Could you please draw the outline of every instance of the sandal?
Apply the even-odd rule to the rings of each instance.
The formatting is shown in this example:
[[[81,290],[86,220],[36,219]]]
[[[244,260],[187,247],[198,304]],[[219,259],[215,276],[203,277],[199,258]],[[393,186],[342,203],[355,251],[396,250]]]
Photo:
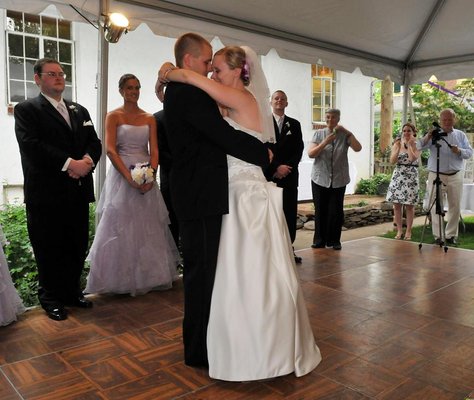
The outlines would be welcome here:
[[[404,239],[406,241],[411,241],[411,236],[405,236]]]
[[[396,240],[401,240],[403,238],[403,234],[398,235],[398,233],[395,237]]]

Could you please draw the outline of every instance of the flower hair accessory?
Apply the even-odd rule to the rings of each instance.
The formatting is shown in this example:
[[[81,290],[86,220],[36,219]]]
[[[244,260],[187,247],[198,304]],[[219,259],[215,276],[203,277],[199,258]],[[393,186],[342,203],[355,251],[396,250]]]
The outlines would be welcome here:
[[[250,82],[250,69],[246,59],[244,62],[244,66],[243,64],[241,72],[241,77],[244,83],[247,84]]]
[[[133,181],[140,185],[147,183],[153,182],[155,178],[155,170],[151,167],[150,163],[137,163],[134,165],[130,166],[131,174]]]

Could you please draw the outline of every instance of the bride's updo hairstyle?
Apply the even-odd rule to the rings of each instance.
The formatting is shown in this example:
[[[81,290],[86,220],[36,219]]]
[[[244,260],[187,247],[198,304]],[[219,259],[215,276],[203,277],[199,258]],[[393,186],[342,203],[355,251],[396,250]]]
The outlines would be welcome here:
[[[244,50],[240,47],[236,46],[226,46],[215,53],[215,56],[219,55],[223,55],[226,63],[232,71],[237,68],[241,68],[241,73],[240,77],[246,87],[250,82],[249,66],[246,62],[246,54]]]
[[[141,86],[139,79],[134,75],[129,73],[121,76],[118,83],[119,89],[123,89],[125,85],[126,82],[131,79],[134,79],[138,81],[140,88]]]

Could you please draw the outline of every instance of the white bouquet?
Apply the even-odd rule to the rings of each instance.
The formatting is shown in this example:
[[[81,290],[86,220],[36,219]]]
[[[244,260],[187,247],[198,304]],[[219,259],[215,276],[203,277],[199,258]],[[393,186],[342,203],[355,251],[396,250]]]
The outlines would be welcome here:
[[[155,170],[151,167],[150,163],[137,163],[130,167],[132,177],[133,181],[140,185],[147,183],[153,182],[155,178]]]

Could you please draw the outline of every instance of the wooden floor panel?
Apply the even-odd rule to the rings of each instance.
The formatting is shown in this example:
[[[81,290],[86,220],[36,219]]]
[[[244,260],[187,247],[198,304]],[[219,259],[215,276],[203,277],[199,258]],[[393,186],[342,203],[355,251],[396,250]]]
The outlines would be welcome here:
[[[296,378],[293,374],[266,381],[237,383],[217,381],[209,378],[205,369],[188,368],[183,362],[182,331],[183,295],[182,282],[178,280],[173,289],[135,297],[121,295],[92,297],[94,309],[71,309],[68,320],[57,322],[48,319],[41,309],[30,310],[12,325],[0,328],[0,400],[38,399],[45,400],[102,400],[215,399],[238,400],[260,399],[389,400],[459,400],[474,396],[474,252],[452,248],[446,252],[438,246],[424,244],[421,249],[414,243],[373,237],[343,243],[342,252],[331,249],[309,249],[297,252],[304,260],[298,268],[312,328],[323,357],[321,364],[307,376]]]

